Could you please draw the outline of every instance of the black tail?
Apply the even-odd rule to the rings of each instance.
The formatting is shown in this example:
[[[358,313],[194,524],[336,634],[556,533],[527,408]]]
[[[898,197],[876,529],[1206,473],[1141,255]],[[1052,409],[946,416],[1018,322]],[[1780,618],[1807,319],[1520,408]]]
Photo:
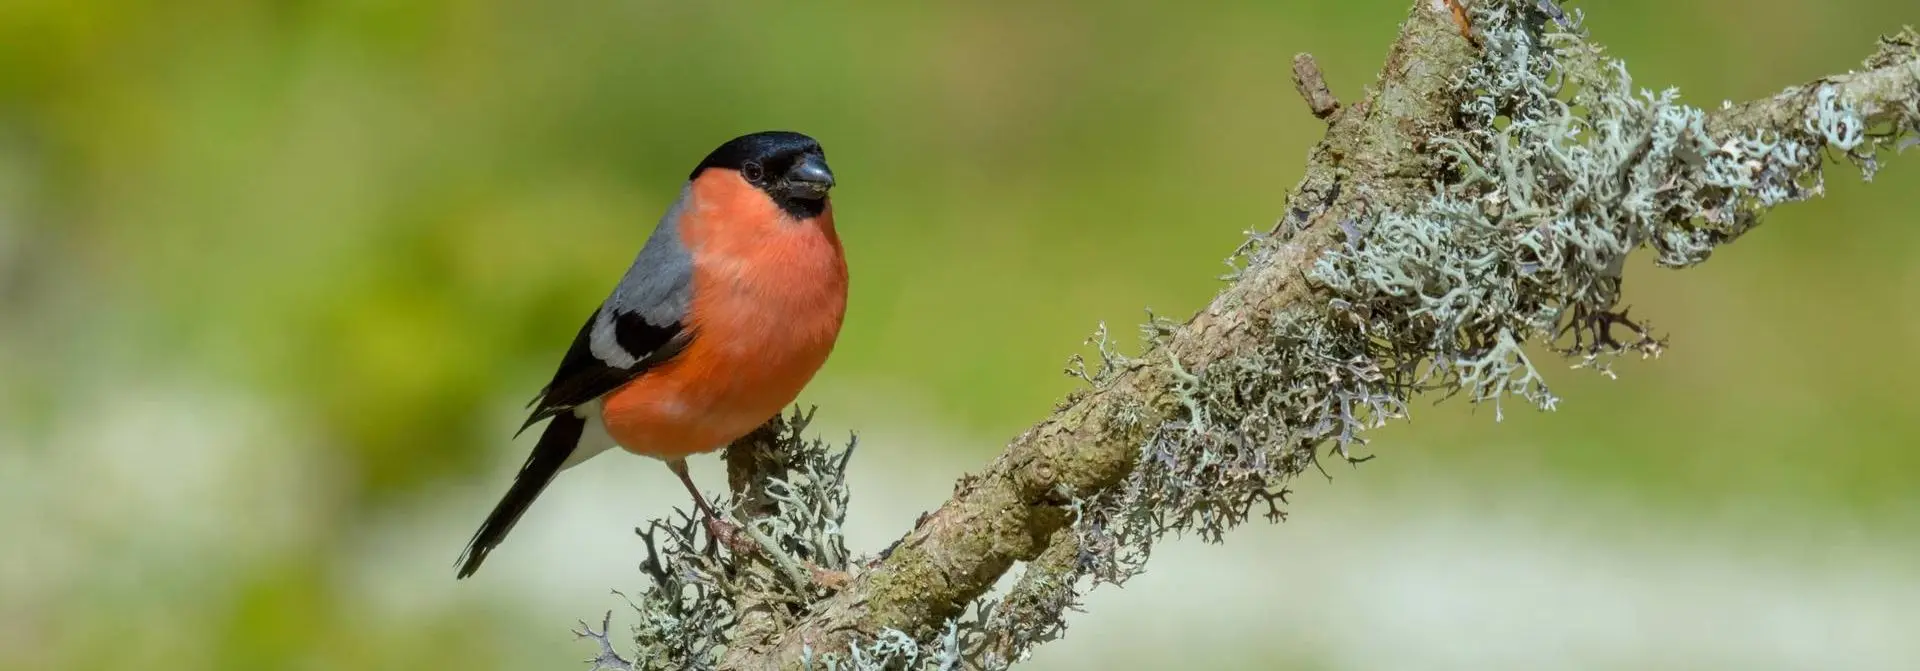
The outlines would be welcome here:
[[[576,447],[584,429],[586,419],[564,411],[552,418],[508,491],[488,516],[461,555],[457,577],[463,579],[473,574],[491,551],[499,545],[518,520],[559,472],[564,462]]]

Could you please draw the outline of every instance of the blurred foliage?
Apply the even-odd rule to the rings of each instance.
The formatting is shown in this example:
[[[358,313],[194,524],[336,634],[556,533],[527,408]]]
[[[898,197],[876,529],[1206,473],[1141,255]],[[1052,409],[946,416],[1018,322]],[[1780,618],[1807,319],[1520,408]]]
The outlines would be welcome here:
[[[82,619],[110,595],[56,581],[0,595],[0,668],[69,668],[99,658],[102,640],[146,668],[477,668],[545,660],[484,633],[514,630],[506,613],[470,613],[392,630],[368,622],[332,595],[348,542],[387,511],[487,471],[565,341],[624,268],[694,161],[726,137],[768,127],[800,129],[821,138],[844,185],[835,199],[855,276],[848,328],[819,385],[907,390],[989,451],[1071,386],[1059,367],[1096,322],[1137,323],[1143,307],[1180,317],[1204,304],[1241,232],[1273,222],[1320,127],[1291,92],[1285,67],[1295,51],[1316,53],[1336,94],[1351,101],[1371,79],[1406,7],[1404,0],[1168,3],[1101,0],[1055,3],[740,3],[467,1],[9,0],[0,4],[0,442],[8,468],[42,458],[119,395],[183,385],[229,390],[262,409],[289,443],[252,445],[328,482],[287,542],[232,569],[158,570],[149,591],[155,605],[106,621]],[[1563,373],[1564,411],[1505,422],[1450,403],[1376,434],[1384,459],[1347,484],[1429,477],[1435,468],[1539,467],[1586,486],[1620,486],[1655,500],[1823,506],[1849,519],[1910,510],[1920,419],[1910,412],[1920,321],[1909,307],[1920,284],[1912,157],[1899,157],[1871,186],[1834,178],[1830,199],[1788,210],[1699,270],[1631,274],[1629,300],[1675,340],[1668,361],[1623,367],[1619,383]],[[1920,18],[1909,0],[1624,0],[1588,6],[1593,33],[1625,57],[1644,86],[1679,85],[1690,102],[1745,98],[1858,63],[1879,33]],[[854,427],[889,416],[877,405],[823,411]]]

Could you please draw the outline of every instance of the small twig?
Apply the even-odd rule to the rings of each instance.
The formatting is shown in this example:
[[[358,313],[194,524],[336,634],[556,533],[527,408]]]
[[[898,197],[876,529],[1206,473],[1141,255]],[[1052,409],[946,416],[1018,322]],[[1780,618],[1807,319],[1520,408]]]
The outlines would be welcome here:
[[[586,660],[595,664],[590,671],[600,671],[604,669],[613,669],[619,671],[634,671],[633,663],[618,655],[610,641],[610,631],[611,611],[608,611],[603,619],[601,631],[596,632],[584,621],[580,621],[580,629],[572,632],[579,638],[589,638],[594,640],[600,645],[600,652],[596,657]]]
[[[1295,55],[1292,62],[1292,77],[1297,91],[1307,103],[1312,114],[1317,118],[1327,120],[1339,111],[1341,104],[1330,90],[1316,61],[1310,53],[1302,52]]]

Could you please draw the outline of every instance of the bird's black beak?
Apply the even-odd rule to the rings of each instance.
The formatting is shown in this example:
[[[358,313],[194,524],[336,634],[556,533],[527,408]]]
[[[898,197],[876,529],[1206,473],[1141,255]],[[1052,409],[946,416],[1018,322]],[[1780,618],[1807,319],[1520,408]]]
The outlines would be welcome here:
[[[785,181],[789,189],[795,196],[814,199],[823,198],[835,183],[834,177],[823,156],[816,154],[806,154],[788,170]]]

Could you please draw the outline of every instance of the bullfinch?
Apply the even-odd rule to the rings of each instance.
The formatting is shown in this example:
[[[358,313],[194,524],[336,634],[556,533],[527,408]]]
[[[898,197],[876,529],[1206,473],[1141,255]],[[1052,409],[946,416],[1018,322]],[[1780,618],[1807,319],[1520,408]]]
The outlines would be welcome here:
[[[842,325],[848,289],[848,271],[828,195],[835,182],[818,141],[804,134],[772,130],[737,137],[717,147],[698,164],[614,290],[584,322],[520,431],[547,420],[539,439],[507,491],[472,538],[458,562],[458,578],[471,576],[557,474],[613,447],[663,461],[688,490],[715,536],[730,537],[733,527],[720,519],[689,477],[686,457],[716,450],[749,433],[791,404],[830,355]]]

